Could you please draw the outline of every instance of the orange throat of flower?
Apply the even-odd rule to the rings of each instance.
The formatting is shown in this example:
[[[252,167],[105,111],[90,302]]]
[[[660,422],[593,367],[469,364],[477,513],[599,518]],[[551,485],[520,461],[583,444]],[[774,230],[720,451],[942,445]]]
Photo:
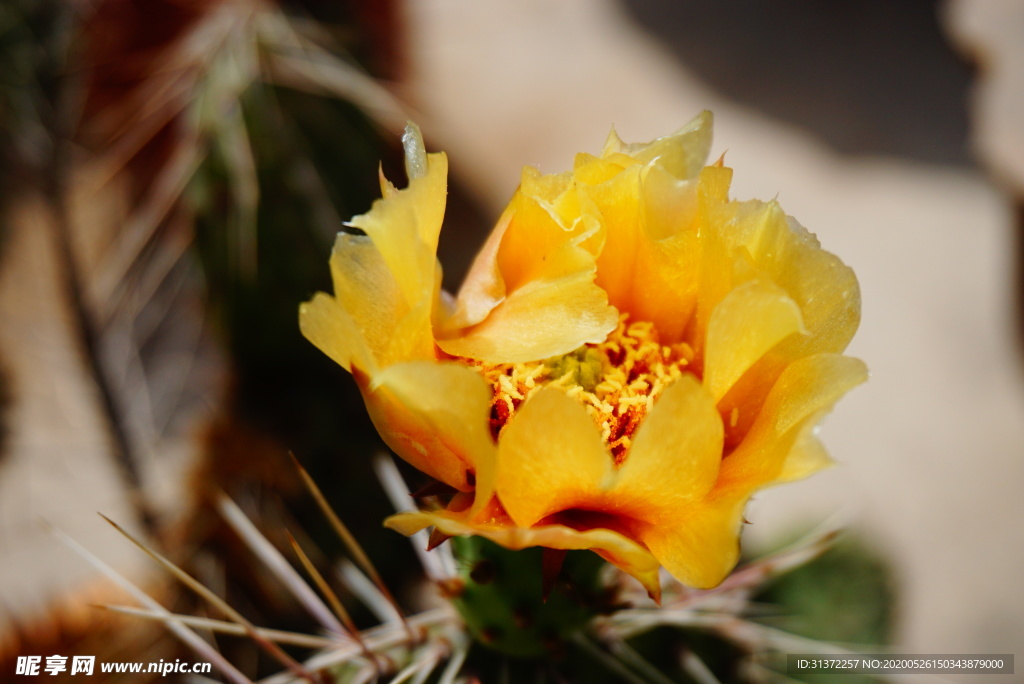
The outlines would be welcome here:
[[[493,388],[490,423],[492,434],[496,439],[522,403],[541,387],[547,385],[558,386],[583,405],[594,420],[617,466],[627,458],[632,439],[638,427],[661,393],[684,373],[692,372],[693,349],[684,342],[663,346],[652,323],[640,321],[629,323],[627,314],[622,314],[616,329],[602,343],[586,345],[565,355],[541,361],[515,364],[490,364],[473,361]]]

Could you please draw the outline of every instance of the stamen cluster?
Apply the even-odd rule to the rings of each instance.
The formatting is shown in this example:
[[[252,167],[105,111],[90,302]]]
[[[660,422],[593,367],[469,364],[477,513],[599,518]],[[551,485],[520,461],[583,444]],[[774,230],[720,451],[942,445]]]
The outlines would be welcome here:
[[[595,421],[617,465],[625,460],[635,431],[664,389],[690,369],[694,350],[686,343],[663,345],[653,324],[645,321],[630,322],[628,314],[621,314],[617,328],[602,343],[586,345],[568,354],[541,361],[515,364],[487,364],[474,361],[494,390],[491,408],[490,427],[495,440],[521,404],[542,386],[551,385],[563,388],[567,395],[580,402]]]

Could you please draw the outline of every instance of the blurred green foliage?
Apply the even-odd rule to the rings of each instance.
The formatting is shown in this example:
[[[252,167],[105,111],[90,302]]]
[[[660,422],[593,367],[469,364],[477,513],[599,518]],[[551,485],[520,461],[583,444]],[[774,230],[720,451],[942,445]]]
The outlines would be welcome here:
[[[780,616],[773,624],[798,635],[852,649],[870,651],[872,646],[885,646],[893,642],[898,607],[896,583],[893,571],[882,554],[865,539],[853,533],[846,533],[819,558],[782,576],[768,585],[753,600],[774,606],[773,612]],[[812,673],[789,676],[813,684],[866,684],[879,679],[865,675]]]

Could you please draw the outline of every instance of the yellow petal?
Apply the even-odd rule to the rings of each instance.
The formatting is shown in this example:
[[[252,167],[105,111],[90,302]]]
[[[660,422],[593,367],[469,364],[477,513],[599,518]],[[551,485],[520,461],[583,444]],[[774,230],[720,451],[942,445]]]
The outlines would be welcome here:
[[[746,496],[714,496],[678,510],[672,515],[658,522],[645,525],[639,532],[639,538],[670,574],[687,586],[703,589],[717,586],[734,567],[739,557],[739,538]]]
[[[345,369],[351,372],[354,367],[361,369],[366,373],[376,372],[377,364],[361,332],[349,313],[332,297],[321,292],[315,294],[311,300],[300,305],[299,310],[299,325],[303,336]]]
[[[601,343],[618,324],[618,312],[608,304],[606,293],[594,283],[593,262],[583,249],[570,245],[565,248],[573,252],[564,256],[565,261],[574,258],[591,265],[589,270],[582,269],[552,280],[537,280],[517,289],[492,310],[484,321],[455,337],[437,340],[437,345],[448,354],[497,363],[515,363],[538,360],[568,353],[587,343]]]
[[[711,112],[704,111],[676,132],[648,143],[627,145],[620,140],[613,129],[601,155],[606,158],[616,154],[625,154],[645,164],[653,161],[679,179],[695,178],[706,162],[711,147],[713,118]]]
[[[585,153],[581,153],[576,155],[572,177],[576,183],[586,185],[596,185],[607,182],[619,174],[626,168],[639,164],[635,159],[622,155],[618,155],[614,158],[601,158]]]
[[[732,488],[748,491],[767,485],[779,477],[790,452],[799,441],[803,431],[817,422],[841,396],[867,378],[866,368],[860,360],[835,354],[817,354],[794,362],[782,373],[769,394],[759,416],[741,444],[723,462],[719,488]]]
[[[330,262],[336,301],[350,314],[379,365],[386,366],[398,361],[434,357],[434,348],[429,319],[433,297],[424,296],[412,306],[407,303],[399,290],[397,281],[374,244],[368,237],[342,233],[337,236]]]
[[[353,218],[349,224],[362,230],[370,237],[396,281],[399,290],[411,308],[423,297],[431,295],[434,289],[435,266],[437,242],[445,210],[447,186],[447,157],[442,153],[427,155],[427,175],[410,179],[408,187],[374,202],[370,212]]]
[[[363,392],[370,415],[381,436],[398,455],[418,469],[462,491],[474,489],[467,479],[467,469],[485,474],[484,480],[491,484],[495,449],[489,430],[491,390],[476,371],[457,364],[422,361],[392,365],[374,376]]]
[[[790,449],[781,471],[775,480],[775,484],[799,480],[834,465],[824,446],[815,434],[819,422],[825,412],[820,413],[805,421],[806,425],[800,431],[799,435]]]
[[[643,224],[648,235],[655,240],[661,240],[685,231],[691,234],[696,232],[695,222],[698,210],[697,181],[693,179],[689,180],[679,180],[657,166],[646,166],[641,172],[641,207]],[[686,274],[688,280],[694,280],[694,270]],[[686,264],[680,264],[681,269]]]
[[[697,189],[698,212],[695,220],[696,230],[700,237],[700,251],[697,268],[694,276],[697,282],[696,304],[692,331],[689,336],[696,355],[696,366],[701,368],[708,325],[713,311],[734,286],[733,269],[736,260],[722,227],[731,225],[730,207],[728,201],[728,192],[733,171],[727,167],[710,166],[703,169],[700,173]]]
[[[860,316],[860,295],[857,280],[852,270],[831,253],[821,249],[816,237],[785,214],[776,202],[755,202],[738,203],[735,231],[730,235],[734,245],[743,247],[749,254],[755,267],[788,293],[800,308],[808,335],[788,339],[771,353],[783,364],[800,357],[818,353],[837,353],[844,350],[858,327]]]
[[[781,288],[764,281],[750,281],[736,287],[716,306],[709,320],[704,359],[704,383],[716,401],[722,398],[738,379],[763,355],[782,340],[797,332],[804,332],[800,310]]]
[[[649,552],[636,542],[621,534],[612,530],[601,528],[580,531],[563,525],[544,525],[528,528],[496,524],[473,524],[460,514],[445,511],[399,513],[385,520],[386,526],[407,536],[432,525],[442,533],[452,536],[482,536],[504,547],[515,550],[537,546],[555,549],[578,550],[589,549],[598,553],[607,560],[634,577],[657,599],[660,595],[659,563]]]
[[[513,520],[521,527],[529,527],[548,515],[576,507],[584,507],[601,495],[602,487],[612,473],[612,462],[594,423],[580,404],[555,388],[545,388],[538,391],[520,407],[503,431],[499,440],[497,474],[498,497]]]
[[[811,414],[829,409],[849,390],[866,381],[868,374],[865,364],[858,359],[837,354],[818,354],[792,363],[779,379],[768,398],[764,410],[765,417],[774,415],[774,430],[780,434],[786,432]]]
[[[703,497],[710,491],[717,478],[721,459],[723,436],[722,422],[712,398],[693,376],[685,375],[666,389],[640,427],[625,460],[616,473],[612,496],[630,517],[655,522],[668,511]]]

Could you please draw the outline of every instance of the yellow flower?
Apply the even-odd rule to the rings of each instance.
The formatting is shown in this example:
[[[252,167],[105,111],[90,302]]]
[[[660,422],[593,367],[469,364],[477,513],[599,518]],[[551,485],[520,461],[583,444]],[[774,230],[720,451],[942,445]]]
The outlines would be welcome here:
[[[632,575],[657,596],[659,564],[690,587],[717,585],[736,564],[744,505],[759,488],[805,476],[830,463],[814,432],[819,421],[841,395],[867,377],[863,363],[841,355],[859,323],[859,290],[853,273],[773,202],[728,200],[732,171],[720,162],[704,167],[711,143],[711,115],[705,112],[678,132],[645,145],[626,145],[612,132],[599,156],[578,154],[572,172],[549,176],[526,167],[520,187],[481,251],[456,299],[442,292],[436,246],[445,207],[447,160],[444,154],[426,154],[415,128],[405,137],[409,186],[400,191],[382,178],[383,199],[350,223],[366,235],[339,234],[331,259],[335,296],[319,293],[299,310],[303,335],[354,375],[378,431],[399,457],[458,491],[446,508],[395,515],[386,524],[408,535],[430,525],[443,535],[481,535],[510,548],[591,549]]]

